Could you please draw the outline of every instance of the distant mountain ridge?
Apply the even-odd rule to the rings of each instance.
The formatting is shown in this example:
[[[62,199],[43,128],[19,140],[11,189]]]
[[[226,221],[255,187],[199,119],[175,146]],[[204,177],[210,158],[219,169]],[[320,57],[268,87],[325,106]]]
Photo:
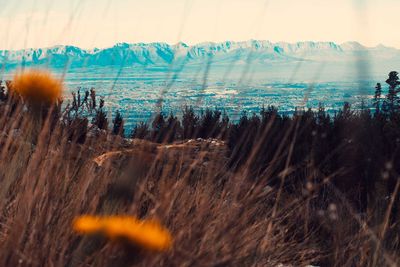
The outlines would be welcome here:
[[[339,44],[332,42],[304,42],[290,43],[282,42],[274,43],[267,41],[249,40],[251,41],[237,42],[228,41],[219,43],[207,42],[190,46],[184,43],[172,45],[165,43],[119,43],[110,48],[98,49],[98,48],[87,50],[75,46],[61,45],[48,48],[16,50],[0,50],[0,64],[7,67],[17,66],[22,64],[29,65],[49,65],[54,67],[109,66],[116,65],[131,66],[164,66],[172,64],[200,64],[211,61],[215,64],[244,64],[248,63],[261,64],[272,62],[303,61],[347,61],[368,59],[373,61],[400,60],[400,50],[382,45],[374,47],[366,47],[356,42],[350,42]]]

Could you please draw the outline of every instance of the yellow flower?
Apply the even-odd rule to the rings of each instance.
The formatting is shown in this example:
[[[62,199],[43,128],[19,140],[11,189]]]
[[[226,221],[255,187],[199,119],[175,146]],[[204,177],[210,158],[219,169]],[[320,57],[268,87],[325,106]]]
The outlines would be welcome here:
[[[50,72],[43,70],[29,70],[20,73],[16,73],[12,82],[11,86],[11,90],[12,90],[22,97],[25,101],[38,104],[43,103],[51,104],[55,103],[61,99],[62,95],[63,88],[62,81],[54,78]]]
[[[75,220],[73,226],[75,231],[82,234],[93,234],[98,232],[102,229],[102,225],[100,221],[100,218],[91,216],[82,216],[76,219]]]
[[[133,217],[127,216],[107,216],[103,217],[97,216],[81,216],[74,220],[73,227],[76,232],[82,234],[101,234],[110,239],[115,240],[125,239],[132,243],[150,250],[162,251],[170,248],[172,244],[172,238],[168,230],[164,228],[156,221],[139,220]]]

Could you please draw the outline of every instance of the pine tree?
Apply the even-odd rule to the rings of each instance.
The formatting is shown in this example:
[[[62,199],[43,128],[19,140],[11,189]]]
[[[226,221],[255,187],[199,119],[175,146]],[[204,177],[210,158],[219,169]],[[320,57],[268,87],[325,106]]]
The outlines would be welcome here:
[[[124,121],[122,116],[120,112],[118,111],[117,110],[115,117],[113,121],[113,129],[112,133],[115,135],[125,136],[124,135]]]
[[[400,85],[398,74],[398,72],[394,71],[393,71],[389,73],[389,78],[385,82],[389,85],[389,89],[386,102],[387,102],[386,107],[387,105],[388,112],[392,114],[399,106],[399,98],[397,94],[399,91],[397,87]]]
[[[180,131],[180,123],[177,117],[174,116],[171,111],[169,118],[168,117],[165,129],[166,131],[165,136],[166,134],[165,141],[168,143],[170,143],[177,139]]]
[[[197,128],[199,123],[199,119],[197,115],[195,113],[192,107],[188,107],[186,106],[183,111],[182,123],[183,131],[183,139],[186,139],[195,138],[197,134]]]
[[[94,88],[91,88],[90,91],[90,95],[91,101],[90,106],[91,110],[96,109],[97,105],[96,100],[96,92]]]
[[[227,139],[227,138],[229,134],[229,129],[230,121],[228,116],[225,110],[223,112],[221,121],[220,126],[220,130],[218,138],[222,139],[223,140]]]
[[[221,112],[217,110],[213,111],[209,109],[206,109],[205,113],[201,116],[198,136],[202,138],[207,138],[214,137],[219,131],[219,125],[221,114]]]
[[[376,87],[374,88],[376,89],[375,92],[373,103],[373,107],[375,108],[376,113],[378,113],[380,112],[381,104],[380,104],[382,92],[382,88],[380,83],[377,83]]]
[[[152,141],[160,143],[164,141],[165,132],[164,134],[165,126],[165,118],[163,113],[161,111],[160,113],[156,115],[152,123]]]

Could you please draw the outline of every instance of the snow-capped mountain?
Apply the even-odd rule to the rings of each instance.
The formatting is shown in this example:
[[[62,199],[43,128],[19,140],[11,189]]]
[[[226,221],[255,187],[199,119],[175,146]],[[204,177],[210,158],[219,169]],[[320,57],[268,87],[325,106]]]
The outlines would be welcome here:
[[[274,43],[267,41],[250,40],[243,42],[228,42],[215,43],[209,42],[190,46],[184,43],[172,45],[164,43],[137,43],[133,44],[121,43],[109,48],[85,50],[74,46],[56,46],[48,48],[19,50],[15,51],[0,51],[0,64],[7,66],[17,66],[21,64],[30,65],[49,65],[55,67],[63,67],[68,66],[72,67],[87,66],[108,66],[112,65],[133,66],[137,65],[148,66],[165,66],[173,63],[198,64],[207,62],[211,60],[213,64],[251,63],[256,64],[265,64],[271,62],[302,61],[343,61],[366,60],[378,61],[393,60],[400,61],[400,50],[381,45],[374,47],[366,47],[356,42],[349,42],[340,45],[332,42],[306,42],[288,43],[284,42]]]

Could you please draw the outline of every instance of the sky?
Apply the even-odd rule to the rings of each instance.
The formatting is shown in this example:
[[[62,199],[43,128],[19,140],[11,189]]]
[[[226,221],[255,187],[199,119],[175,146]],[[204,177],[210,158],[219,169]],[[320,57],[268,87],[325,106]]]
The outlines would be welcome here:
[[[400,36],[397,32],[399,27],[398,12],[400,8],[400,0],[141,0],[0,0],[0,23],[2,31],[0,33],[0,49],[14,49],[46,47],[57,45],[74,45],[84,48],[109,47],[119,42],[165,42],[173,44],[181,41],[190,44],[212,41],[216,42],[229,40],[234,41],[242,41],[251,39],[292,42],[301,41],[330,41],[341,43],[348,41],[357,41],[368,46],[374,46],[380,44],[400,48]]]

